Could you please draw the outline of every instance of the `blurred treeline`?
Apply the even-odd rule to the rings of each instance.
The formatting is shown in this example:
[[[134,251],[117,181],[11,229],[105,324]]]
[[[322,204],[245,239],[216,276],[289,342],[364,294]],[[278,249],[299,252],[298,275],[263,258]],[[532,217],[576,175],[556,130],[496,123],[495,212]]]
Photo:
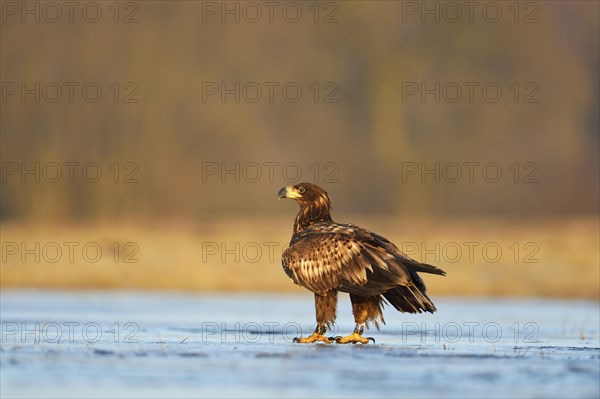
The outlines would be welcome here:
[[[75,169],[74,182],[68,182],[64,166],[62,180],[56,183],[15,175],[3,176],[0,215],[3,220],[56,221],[79,220],[112,220],[158,218],[199,220],[224,216],[289,214],[290,207],[275,207],[275,193],[288,183],[277,165],[272,181],[265,166],[258,182],[232,176],[202,176],[207,163],[242,167],[251,162],[299,163],[304,180],[318,180],[332,193],[337,209],[346,212],[443,216],[545,216],[590,214],[598,212],[599,2],[540,1],[535,23],[515,22],[506,2],[500,2],[504,15],[499,23],[488,23],[476,12],[473,22],[421,21],[419,16],[406,16],[402,2],[337,2],[336,23],[314,23],[309,3],[301,3],[305,17],[297,23],[285,22],[277,12],[271,24],[265,15],[256,23],[211,17],[203,23],[203,2],[137,1],[137,23],[113,23],[108,2],[101,2],[104,14],[100,22],[23,22],[10,16],[1,25],[1,82],[27,82],[29,89],[37,82],[79,82],[73,104],[66,100],[36,103],[30,94],[23,103],[19,95],[3,98],[1,105],[1,154],[3,166],[55,162],[99,163],[104,176],[95,184],[81,179],[81,167]],[[276,88],[274,103],[264,97],[256,103],[212,96],[203,101],[203,84],[246,82],[298,82],[304,93],[297,103],[286,102]],[[403,181],[402,170],[408,163],[497,162],[504,173],[498,184],[484,181],[479,167],[471,184],[465,176],[454,184],[443,177],[438,185],[430,175],[426,183],[414,175]],[[409,83],[481,82],[471,103],[464,98],[456,103],[412,96],[403,102],[403,84]],[[87,82],[97,82],[104,91],[98,103],[83,102],[80,88]],[[492,81],[503,87],[502,99],[495,103],[483,100],[480,86]],[[538,87],[535,103],[525,103],[523,85],[532,82]],[[124,103],[130,81],[138,88],[137,103]],[[536,165],[535,182],[523,183],[529,161]],[[322,102],[331,87],[339,87],[335,103]],[[122,183],[134,165],[138,183]],[[517,103],[508,86],[521,84]],[[321,92],[317,103],[310,88],[316,81]],[[118,102],[113,99],[115,81],[121,86]],[[511,166],[517,163],[521,171],[516,183]],[[322,182],[333,170],[335,182]],[[121,172],[115,184],[114,163]],[[315,162],[320,172],[315,179]]]

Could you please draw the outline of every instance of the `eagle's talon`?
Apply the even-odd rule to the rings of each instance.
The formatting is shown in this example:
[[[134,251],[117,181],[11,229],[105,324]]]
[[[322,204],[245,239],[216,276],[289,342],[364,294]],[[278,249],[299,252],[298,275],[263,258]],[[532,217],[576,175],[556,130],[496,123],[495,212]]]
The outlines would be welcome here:
[[[364,344],[368,344],[370,340],[371,341],[375,342],[374,338],[370,337],[365,338],[360,335],[359,333],[355,332],[354,333],[348,336],[344,337],[336,337],[336,343],[343,344],[351,343],[354,344],[359,343]]]
[[[297,337],[293,339],[294,344],[295,343],[313,343],[318,341],[323,342],[329,344],[333,342],[331,339],[326,337],[322,334],[316,332],[311,335],[311,336],[304,338],[299,338]]]

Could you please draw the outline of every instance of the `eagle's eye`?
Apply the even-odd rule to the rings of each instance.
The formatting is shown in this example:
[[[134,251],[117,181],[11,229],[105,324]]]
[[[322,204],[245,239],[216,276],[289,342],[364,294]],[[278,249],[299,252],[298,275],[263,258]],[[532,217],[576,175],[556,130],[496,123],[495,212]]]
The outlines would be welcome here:
[[[298,192],[301,194],[303,194],[305,192],[305,188],[301,186],[301,187],[298,188]]]

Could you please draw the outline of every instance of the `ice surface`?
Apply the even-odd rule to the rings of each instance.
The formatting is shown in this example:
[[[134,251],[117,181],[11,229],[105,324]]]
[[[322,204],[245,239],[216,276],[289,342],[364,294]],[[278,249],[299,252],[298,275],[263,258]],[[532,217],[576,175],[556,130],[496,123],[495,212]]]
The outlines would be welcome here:
[[[5,290],[0,295],[0,320],[2,324],[0,397],[412,397],[600,397],[600,310],[598,302],[524,299],[433,298],[438,308],[438,314],[403,315],[389,307],[384,311],[387,323],[379,333],[373,328],[363,334],[375,337],[376,345],[295,344],[290,341],[297,335],[309,335],[314,328],[314,306],[310,292],[303,296],[233,294],[195,295],[119,292],[46,292]],[[354,327],[348,296],[340,295],[337,326],[331,335],[347,335]]]

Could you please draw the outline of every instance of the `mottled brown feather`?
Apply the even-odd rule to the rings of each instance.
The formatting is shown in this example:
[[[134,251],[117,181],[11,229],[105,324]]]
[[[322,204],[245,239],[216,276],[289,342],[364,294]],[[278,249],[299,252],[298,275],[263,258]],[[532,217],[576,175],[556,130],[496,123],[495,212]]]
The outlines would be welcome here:
[[[416,283],[413,279],[414,269],[425,269],[427,265],[422,265],[403,254],[390,242],[367,230],[350,224],[340,224],[333,222],[315,223],[294,235],[289,247],[283,253],[283,267],[290,278],[296,283],[316,293],[323,293],[333,289],[358,295],[372,296],[381,294],[397,286],[410,286]],[[430,272],[442,274],[441,270],[431,266]],[[419,278],[418,285],[425,287]]]

